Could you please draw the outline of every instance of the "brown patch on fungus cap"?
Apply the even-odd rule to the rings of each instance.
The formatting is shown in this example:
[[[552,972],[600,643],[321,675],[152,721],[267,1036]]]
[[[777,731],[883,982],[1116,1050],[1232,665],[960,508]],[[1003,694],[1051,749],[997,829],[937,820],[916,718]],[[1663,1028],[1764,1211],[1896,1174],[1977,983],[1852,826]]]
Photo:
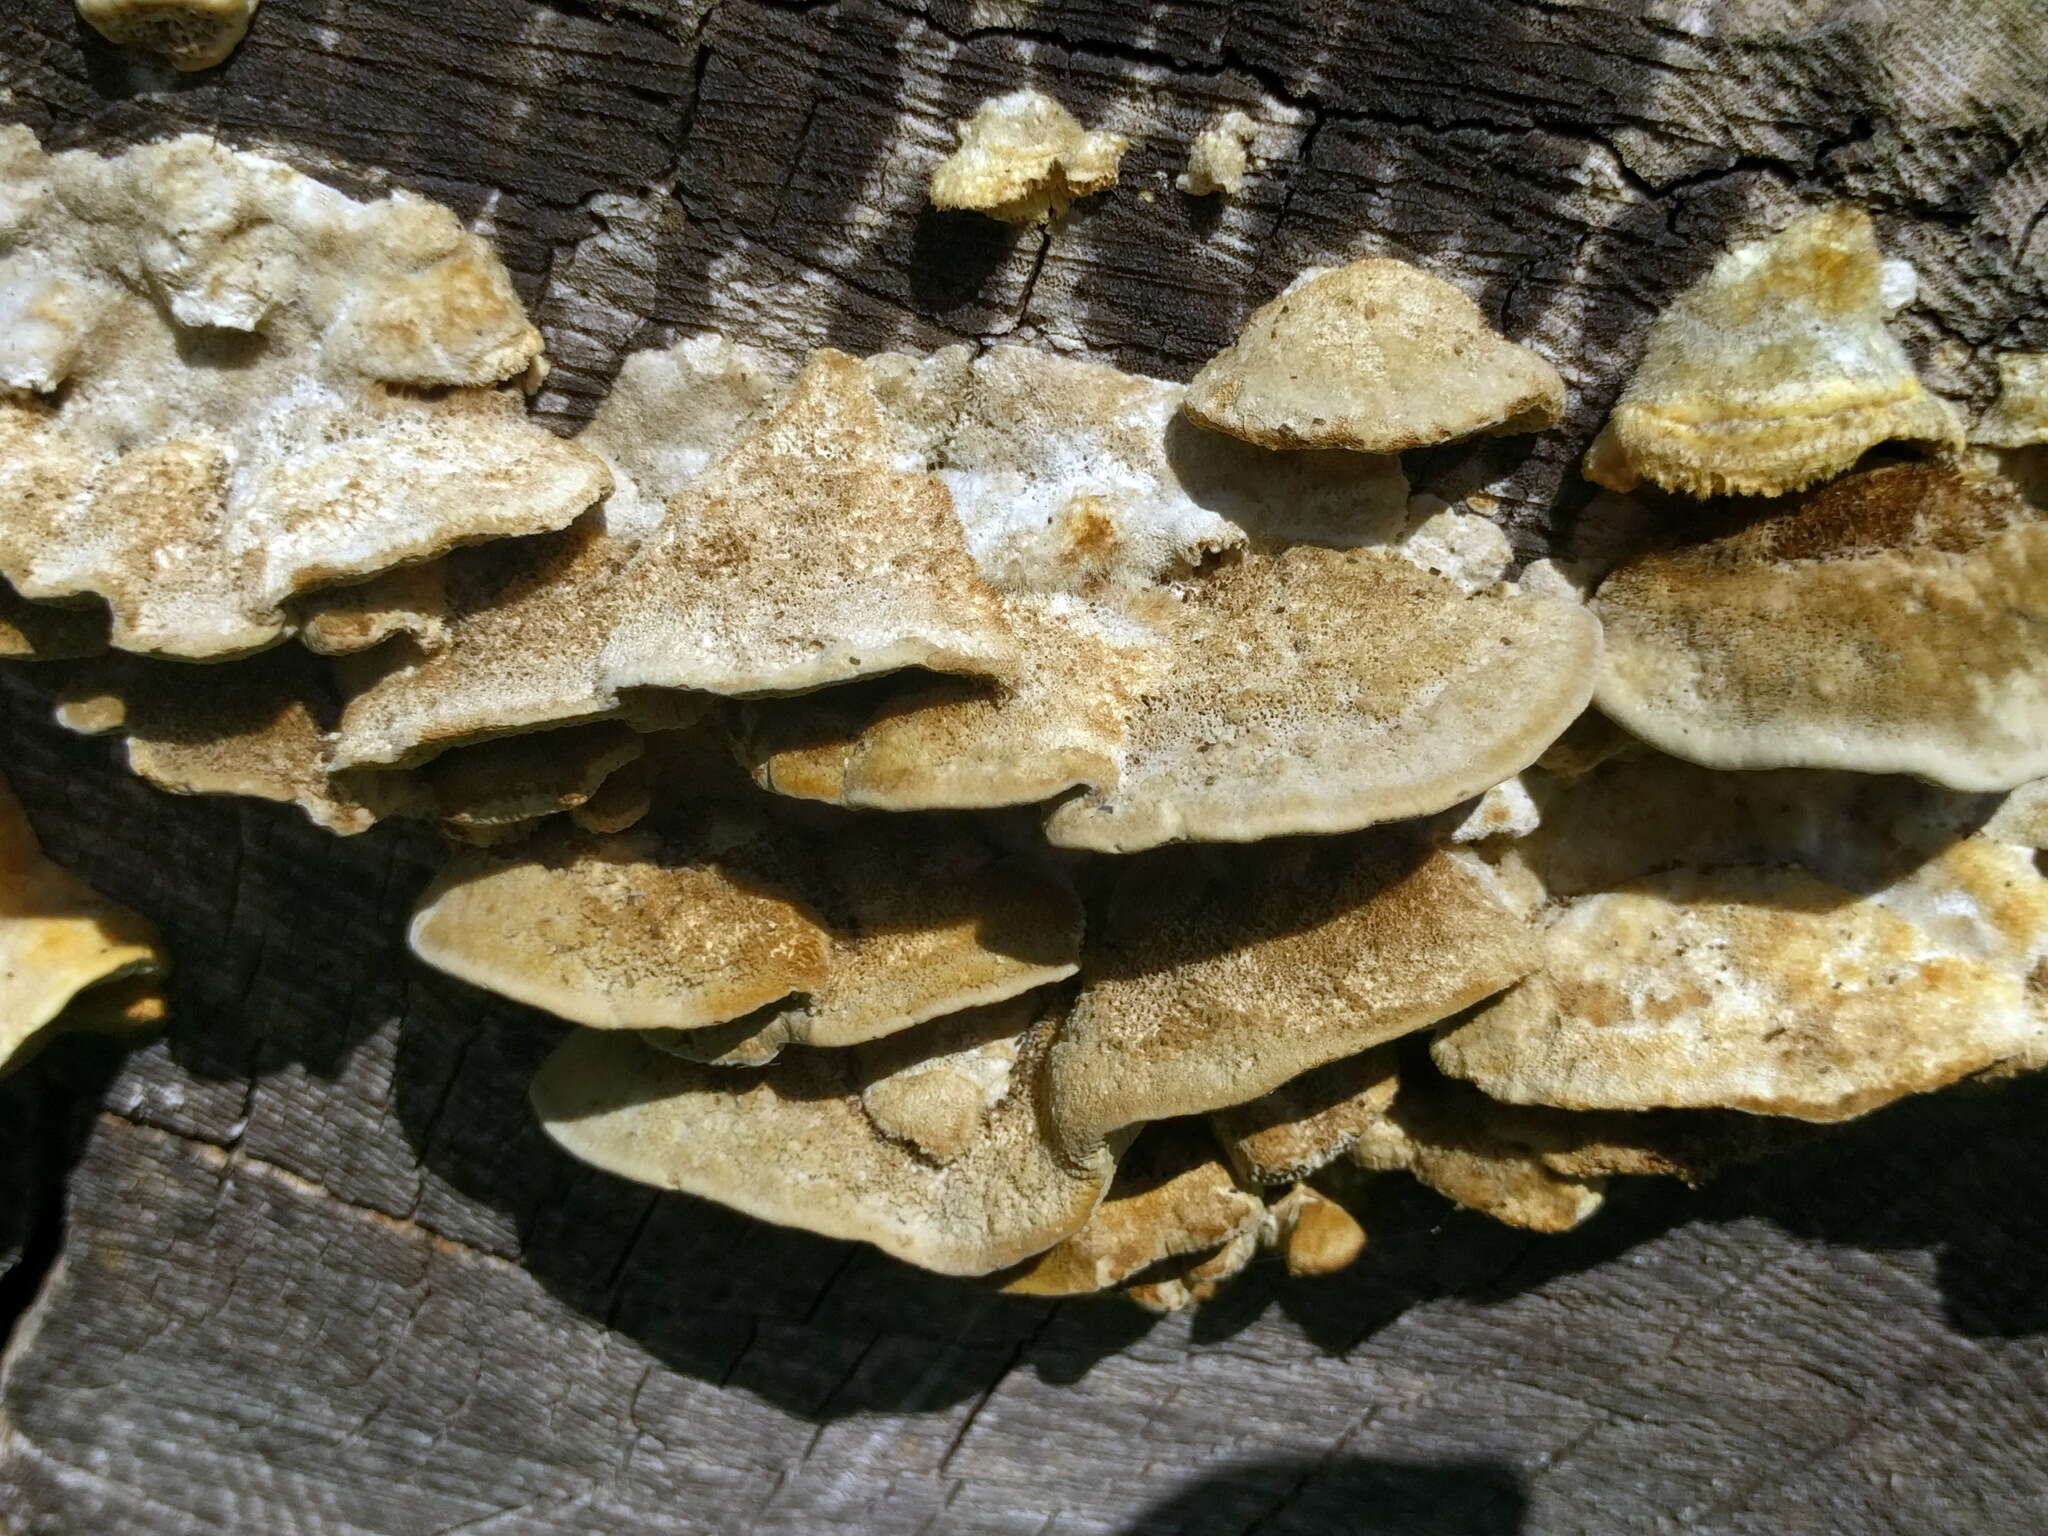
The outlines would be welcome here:
[[[242,41],[260,0],[76,0],[79,16],[111,43],[160,56],[178,70],[191,72],[208,69],[224,61]]]
[[[1581,712],[1589,696],[1600,649],[1599,625],[1576,603],[1509,592],[1469,593],[1388,550],[1297,548],[1276,557],[1246,557],[1193,585],[1169,623],[1173,662],[1135,716],[1113,788],[1096,788],[1060,805],[1047,818],[1047,836],[1060,846],[1124,853],[1179,840],[1246,841],[1293,833],[1332,832],[1436,812],[1476,795],[1527,766]]]
[[[888,1073],[864,1073],[855,1052],[805,1051],[753,1072],[699,1065],[654,1050],[633,1036],[576,1030],[557,1050],[534,1080],[532,1099],[546,1131],[571,1154],[604,1170],[660,1187],[713,1198],[760,1219],[872,1244],[890,1255],[944,1274],[979,1275],[1002,1269],[1056,1244],[1087,1221],[1110,1182],[1116,1154],[1102,1146],[1077,1164],[1054,1153],[1037,1092],[1053,1020],[1040,1018],[1034,1000],[1020,999],[923,1026],[918,1056],[891,1055]],[[934,1126],[883,1085],[890,1076],[915,1073],[946,1102],[936,1149],[919,1142]],[[967,1124],[961,1083],[979,1094],[979,1113]],[[869,1099],[885,1107],[879,1121]]]
[[[1256,1234],[1267,1212],[1259,1194],[1238,1184],[1217,1153],[1215,1143],[1198,1125],[1175,1124],[1146,1128],[1125,1154],[1105,1197],[1082,1227],[1005,1279],[1001,1289],[1014,1295],[1061,1296],[1088,1294],[1120,1285],[1161,1261],[1187,1254],[1205,1254],[1245,1234]]]
[[[1898,465],[1849,476],[1807,496],[1790,510],[1713,542],[1642,558],[1610,575],[1595,598],[1607,639],[1595,700],[1631,733],[1666,751],[1716,768],[1821,767],[1911,773],[1960,790],[2003,790],[2048,772],[2048,655],[2038,641],[2048,608],[2048,521],[2001,482],[1934,465]]]
[[[18,1063],[25,1049],[54,1027],[141,1028],[157,1022],[163,1010],[153,987],[169,966],[155,927],[134,912],[106,899],[43,855],[26,814],[5,780],[0,778],[0,1072]]]
[[[1428,849],[1406,835],[1376,833],[1341,839],[1293,841],[1244,850],[1176,850],[1137,861],[1118,880],[1103,931],[1091,940],[1085,988],[1053,1049],[1047,1100],[1065,1146],[1077,1154],[1123,1126],[1236,1105],[1271,1091],[1302,1072],[1430,1025],[1512,983],[1536,962],[1534,935],[1478,860]]]
[[[339,708],[324,663],[296,647],[281,647],[243,660],[204,666],[112,656],[85,665],[61,687],[56,719],[65,727],[86,734],[119,734],[130,770],[170,793],[244,796],[296,805],[319,826],[342,835],[361,833],[386,816],[422,810],[417,785],[406,775],[360,775],[328,771],[328,732]]]
[[[1074,200],[1114,187],[1128,140],[1114,133],[1086,130],[1056,99],[1029,88],[986,100],[959,127],[959,147],[931,173],[930,200],[938,209],[969,209],[1009,223],[1034,223],[1061,216]]]
[[[1736,244],[1652,323],[1642,359],[1584,464],[1587,477],[1613,490],[1628,491],[1644,480],[1695,496],[1731,494],[1781,495],[1846,470],[1868,449],[1892,439],[1960,447],[1962,426],[1953,410],[1923,388],[1906,353],[1885,327],[1889,310],[1908,294],[1887,291],[1899,270],[1882,261],[1867,213],[1846,204],[1803,217],[1769,239]]]
[[[264,648],[288,632],[287,604],[302,592],[354,582],[469,542],[562,527],[608,489],[604,464],[527,420],[517,392],[491,387],[528,369],[541,347],[496,256],[446,210],[406,194],[360,204],[276,162],[189,135],[104,158],[80,151],[45,155],[26,129],[0,129],[0,189],[16,212],[0,239],[0,316],[25,316],[0,352],[0,448],[0,573],[30,600],[106,599],[115,647],[192,659],[220,659]]]
[[[1201,369],[1189,387],[1184,410],[1201,424],[1273,449],[1334,448],[1386,454],[1480,433],[1526,432],[1554,426],[1563,414],[1564,385],[1555,368],[1531,350],[1508,342],[1492,329],[1476,305],[1455,286],[1402,261],[1376,258],[1307,274],[1253,314],[1235,342]]]
[[[2045,1016],[2028,982],[2048,947],[2048,885],[2021,851],[1979,839],[1957,844],[1888,888],[1864,897],[1792,866],[1677,869],[1562,903],[1549,922],[1543,970],[1435,1042],[1437,1065],[1501,1100],[1578,1109],[1726,1108],[1817,1121],[1843,1120],[2042,1049]]]
[[[2001,392],[1991,409],[1980,419],[1970,441],[1997,448],[2016,449],[2048,443],[2048,353],[2008,353],[1997,358]]]

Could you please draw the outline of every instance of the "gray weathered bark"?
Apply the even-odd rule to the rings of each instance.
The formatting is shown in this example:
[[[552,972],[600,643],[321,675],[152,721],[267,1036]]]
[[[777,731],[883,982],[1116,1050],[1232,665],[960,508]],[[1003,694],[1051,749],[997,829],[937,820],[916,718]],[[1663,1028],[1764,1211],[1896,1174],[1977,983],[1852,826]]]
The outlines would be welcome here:
[[[392,829],[342,843],[271,807],[165,799],[49,725],[31,673],[4,679],[5,763],[54,856],[163,922],[181,965],[169,1038],[123,1059],[101,1046],[65,1045],[0,1091],[0,1255],[8,1255],[0,1525],[40,1534],[714,1532],[1938,1531],[2038,1529],[2048,1504],[2048,1086],[2027,1083],[1884,1113],[1792,1164],[1739,1174],[1701,1195],[1645,1187],[1566,1238],[1516,1235],[1397,1187],[1373,1216],[1374,1253],[1344,1277],[1297,1284],[1261,1270],[1199,1316],[1162,1322],[1115,1306],[1003,1301],[839,1245],[591,1175],[550,1149],[527,1119],[522,1085],[556,1028],[407,964],[401,917],[435,856],[428,839]],[[1368,251],[1412,256],[1465,283],[1509,334],[1544,348],[1575,388],[1565,431],[1412,457],[1419,489],[1494,494],[1526,550],[1539,549],[1586,499],[1571,470],[1657,308],[1730,238],[1801,202],[1858,198],[1924,279],[1902,326],[1934,383],[1979,401],[1995,349],[2048,346],[2048,17],[2029,1],[1773,4],[1763,0],[1411,0],[1155,4],[1137,0],[558,0],[268,0],[246,47],[220,71],[172,84],[98,46],[61,0],[15,0],[0,68],[0,112],[63,144],[111,145],[196,126],[334,175],[329,156],[451,202],[495,231],[561,363],[540,405],[560,425],[584,417],[625,350],[705,325],[787,349],[1038,338],[1180,378],[1299,267]],[[975,100],[1029,80],[1134,137],[1123,185],[1047,235],[922,210],[922,180]],[[1194,205],[1170,188],[1188,137],[1227,103],[1266,123],[1282,153],[1236,201]]]

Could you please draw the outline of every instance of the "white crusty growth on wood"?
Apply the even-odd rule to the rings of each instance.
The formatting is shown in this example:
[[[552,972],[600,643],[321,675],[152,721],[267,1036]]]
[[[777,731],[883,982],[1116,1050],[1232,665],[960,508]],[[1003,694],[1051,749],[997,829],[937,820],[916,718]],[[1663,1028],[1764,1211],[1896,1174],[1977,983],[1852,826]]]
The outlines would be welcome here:
[[[526,420],[517,392],[491,388],[536,366],[541,346],[497,257],[445,209],[406,193],[360,203],[277,162],[191,135],[106,156],[44,153],[27,129],[0,129],[0,572],[30,600],[105,599],[117,648],[208,660],[264,648],[289,632],[284,604],[298,592],[357,581],[467,542],[562,527],[606,491],[603,464]]]
[[[1114,187],[1128,140],[1114,133],[1086,130],[1061,103],[1040,91],[1025,89],[985,101],[959,129],[960,147],[933,171],[930,186],[931,203],[940,209],[972,209],[1010,223],[1033,223],[1060,216],[1074,200]]]

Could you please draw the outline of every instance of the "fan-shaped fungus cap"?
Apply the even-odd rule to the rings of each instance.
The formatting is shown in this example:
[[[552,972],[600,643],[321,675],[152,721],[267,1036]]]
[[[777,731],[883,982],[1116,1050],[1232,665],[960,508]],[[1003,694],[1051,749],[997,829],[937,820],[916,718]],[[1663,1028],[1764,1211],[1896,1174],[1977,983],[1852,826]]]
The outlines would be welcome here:
[[[1177,1124],[1147,1128],[1126,1152],[1105,1197],[1082,1227],[1005,1279],[1002,1289],[1013,1294],[1060,1296],[1087,1294],[1118,1286],[1160,1261],[1186,1254],[1206,1253],[1245,1235],[1257,1235],[1268,1209],[1259,1194],[1238,1184],[1218,1155],[1214,1141],[1197,1126]]]
[[[797,692],[909,666],[983,674],[1002,671],[1014,649],[997,595],[972,564],[945,488],[927,474],[898,468],[900,442],[860,361],[829,349],[814,354],[777,415],[679,495],[664,525],[623,568],[618,583],[628,602],[606,640],[598,671],[605,688],[673,687],[736,695]]]
[[[1398,260],[1372,259],[1306,274],[1252,316],[1236,341],[1201,370],[1190,385],[1183,409],[1204,425],[1271,448],[1336,448],[1390,454],[1478,433],[1526,432],[1554,426],[1562,416],[1565,389],[1557,370],[1532,351],[1499,337],[1473,302],[1452,284]]]
[[[1518,1133],[1515,1109],[1494,1103],[1467,1085],[1443,1080],[1423,1066],[1404,1070],[1382,1127],[1355,1140],[1348,1152],[1353,1163],[1372,1171],[1403,1170],[1457,1205],[1515,1227],[1542,1232],[1568,1231],[1591,1217],[1604,1202],[1605,1178],[1563,1174],[1548,1166],[1529,1137]]]
[[[1692,495],[1784,494],[1846,470],[1870,447],[1893,439],[1960,447],[1962,426],[1953,410],[1922,387],[1904,350],[1886,329],[1892,272],[1881,258],[1867,213],[1844,204],[1803,217],[1769,239],[1736,244],[1658,317],[1649,330],[1644,356],[1585,462],[1588,479],[1622,492],[1644,480]]]
[[[607,490],[603,463],[527,420],[517,393],[484,387],[525,371],[541,347],[496,256],[446,210],[405,194],[359,204],[281,165],[192,135],[102,158],[81,151],[45,156],[25,129],[0,129],[0,192],[11,212],[0,234],[0,313],[33,316],[0,350],[0,452],[0,572],[28,599],[105,598],[117,648],[213,660],[274,644],[290,627],[283,605],[303,591],[350,582],[475,541],[562,527]]]
[[[972,1275],[1003,1269],[1056,1244],[1086,1221],[1111,1181],[1115,1151],[1100,1146],[1078,1163],[1054,1153],[1037,1093],[1052,1021],[1039,1019],[1034,1000],[1020,999],[927,1025],[916,1034],[916,1055],[893,1040],[882,1071],[864,1072],[857,1052],[803,1052],[755,1072],[699,1065],[656,1051],[632,1035],[576,1030],[557,1050],[534,1081],[532,1099],[546,1131],[570,1153],[601,1169],[663,1188],[709,1197],[761,1219],[872,1244],[891,1255],[942,1273]]]
[[[400,635],[408,637],[422,651],[432,652],[442,645],[449,611],[447,562],[435,560],[392,569],[364,582],[313,593],[299,601],[299,637],[307,648],[324,655],[351,655],[366,651]]]
[[[1303,547],[1275,557],[1248,557],[1195,585],[1170,623],[1174,665],[1146,698],[1132,725],[1114,788],[1096,788],[1060,805],[1047,818],[1047,836],[1060,846],[1124,853],[1179,840],[1247,841],[1292,833],[1337,831],[1436,812],[1482,792],[1528,765],[1580,712],[1590,696],[1600,648],[1599,624],[1576,602],[1506,592],[1472,594],[1386,550],[1337,551]]]
[[[1014,667],[997,685],[917,678],[861,693],[841,690],[753,710],[742,736],[758,780],[779,792],[876,809],[974,808],[1039,801],[1080,784],[1112,785],[1132,712],[1153,679],[1173,664],[1154,620],[1178,606],[1161,589],[1223,550],[1308,538],[1347,543],[1387,538],[1405,522],[1406,483],[1392,459],[1340,454],[1299,455],[1277,465],[1261,450],[1175,424],[1180,387],[1022,348],[1004,347],[973,360],[933,454],[978,564],[1002,590],[1017,649]]]
[[[213,67],[227,58],[242,40],[260,0],[76,0],[80,16],[111,43],[159,55],[181,71],[193,72]]]
[[[1842,1120],[2041,1049],[2048,1022],[2028,983],[2048,947],[2048,886],[2023,851],[1977,838],[1956,845],[1893,885],[1863,897],[1791,865],[1672,870],[1562,904],[1545,934],[1545,969],[1434,1042],[1436,1064],[1498,1099],[1575,1109],[1726,1108],[1819,1121]]]
[[[662,526],[669,500],[766,420],[788,393],[787,375],[763,354],[704,334],[627,358],[601,410],[578,440],[611,468],[615,487],[602,507],[559,536],[459,553],[446,562],[444,613],[437,644],[391,648],[368,661],[342,719],[334,756],[343,766],[410,764],[467,741],[619,714],[628,704],[605,690],[597,674],[602,645],[623,604],[618,577],[641,543]]]
[[[1367,1234],[1357,1218],[1341,1204],[1306,1183],[1296,1183],[1268,1208],[1262,1241],[1280,1251],[1290,1276],[1301,1278],[1332,1274],[1354,1263],[1367,1246]]]
[[[125,981],[163,976],[169,966],[154,926],[130,910],[104,898],[44,856],[23,808],[4,779],[0,779],[0,1072],[17,1063],[24,1049],[48,1030],[74,1021],[132,1027],[154,1022],[161,1009],[138,1005],[138,996],[119,987]],[[101,999],[112,1006],[92,1008]]]
[[[417,786],[408,776],[330,773],[326,757],[327,731],[339,709],[323,662],[295,647],[280,647],[252,657],[205,667],[113,655],[88,664],[62,686],[55,718],[65,727],[85,734],[117,734],[124,738],[127,764],[134,773],[170,793],[242,796],[296,805],[317,825],[343,836],[361,833],[386,816],[424,810]]]
[[[1790,511],[1708,544],[1644,557],[1609,576],[1595,598],[1607,641],[1595,700],[1627,730],[1667,752],[1720,769],[1804,766],[1910,773],[1962,790],[2003,790],[2048,772],[2048,656],[2037,641],[2048,603],[2048,520],[1999,481],[1933,465],[1901,465],[1856,474],[1807,495]]]
[[[1080,938],[1079,905],[1067,887],[1034,869],[1000,858],[961,831],[899,824],[831,826],[806,834],[773,824],[743,803],[709,803],[666,819],[666,837],[650,827],[619,837],[546,836],[516,849],[460,855],[424,898],[411,929],[415,953],[461,978],[589,1026],[659,1030],[664,1051],[714,1063],[759,1065],[790,1043],[837,1047],[879,1038],[944,1014],[1004,999],[1073,974]]]
[[[530,821],[584,805],[620,769],[642,757],[642,738],[625,722],[607,721],[542,733],[502,738],[457,749],[436,759],[418,772],[435,816],[459,828],[480,828]]]
[[[1117,882],[1104,931],[1090,942],[1087,984],[1053,1050],[1046,1092],[1064,1146],[1077,1157],[1123,1126],[1244,1103],[1313,1068],[1435,1023],[1513,982],[1536,962],[1534,935],[1478,860],[1423,848],[1404,835],[1376,833],[1352,838],[1287,842],[1250,850],[1176,850],[1137,862]]]
[[[1118,134],[1086,130],[1055,98],[1028,88],[987,100],[959,128],[959,147],[932,172],[930,200],[937,209],[972,209],[1009,223],[1034,223],[1062,215],[1074,200],[1114,187],[1128,141]]]
[[[642,830],[611,838],[549,832],[508,852],[490,850],[459,853],[421,899],[408,936],[419,958],[461,979],[587,1026],[618,1029],[695,1028],[728,1020],[818,985],[826,977],[831,937],[794,893],[778,850],[761,820],[731,807],[711,806],[686,819],[666,837]]]
[[[1999,397],[1971,434],[1971,441],[1998,448],[2022,448],[2048,442],[2048,353],[2013,353],[2000,356],[1997,361],[2001,388]]]

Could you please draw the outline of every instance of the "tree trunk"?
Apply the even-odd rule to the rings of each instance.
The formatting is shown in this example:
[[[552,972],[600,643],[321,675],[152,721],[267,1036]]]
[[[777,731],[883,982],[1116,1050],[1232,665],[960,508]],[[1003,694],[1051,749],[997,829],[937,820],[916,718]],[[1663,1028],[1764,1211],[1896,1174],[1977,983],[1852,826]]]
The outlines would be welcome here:
[[[53,856],[163,923],[180,965],[168,1038],[131,1054],[66,1044],[0,1089],[3,1373],[0,1528],[74,1536],[228,1533],[1137,1532],[2017,1531],[2041,1528],[2048,1494],[2048,1086],[2027,1082],[1884,1112],[1789,1162],[1733,1175],[1705,1192],[1635,1187],[1576,1235],[1515,1234],[1396,1183],[1369,1216],[1373,1251],[1342,1277],[1294,1283],[1263,1267],[1198,1314],[1162,1321],[1117,1304],[1021,1302],[586,1171],[546,1144],[525,1110],[524,1081],[559,1029],[408,963],[402,917],[437,855],[429,837],[392,828],[340,841],[271,806],[165,798],[125,774],[106,748],[55,731],[31,670],[0,678],[5,764]],[[1506,332],[1553,357],[1574,390],[1564,430],[1410,456],[1418,490],[1492,496],[1525,553],[1541,551],[1588,498],[1574,468],[1660,306],[1732,238],[1834,197],[1870,206],[1888,250],[1919,265],[1922,297],[1899,323],[1933,385],[1981,405],[1996,350],[2048,345],[2048,17],[2035,0],[1043,0],[269,0],[233,59],[197,79],[162,79],[98,43],[63,0],[11,0],[0,109],[57,145],[111,146],[196,127],[359,187],[388,179],[450,203],[495,234],[559,364],[538,407],[563,428],[586,416],[625,352],[703,327],[786,350],[1034,339],[1181,379],[1299,269],[1364,253],[1404,255],[1462,283]],[[1046,233],[926,210],[923,180],[977,100],[1031,82],[1134,141],[1121,185]],[[1229,105],[1260,123],[1265,161],[1240,197],[1196,203],[1171,186],[1192,134]]]

